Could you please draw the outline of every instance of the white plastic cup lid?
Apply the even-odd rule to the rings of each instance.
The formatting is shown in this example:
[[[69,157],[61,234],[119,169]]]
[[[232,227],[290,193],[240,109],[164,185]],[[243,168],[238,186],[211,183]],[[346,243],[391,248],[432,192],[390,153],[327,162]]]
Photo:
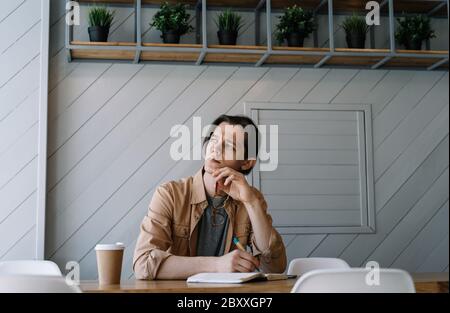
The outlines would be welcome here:
[[[95,248],[95,250],[123,250],[125,247],[126,246],[122,243],[118,242],[114,244],[97,244]]]

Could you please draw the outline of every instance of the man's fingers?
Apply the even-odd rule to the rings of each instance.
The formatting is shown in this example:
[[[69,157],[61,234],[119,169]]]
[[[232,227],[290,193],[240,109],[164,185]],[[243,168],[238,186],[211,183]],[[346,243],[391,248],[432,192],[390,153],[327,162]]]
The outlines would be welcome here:
[[[233,176],[234,180],[237,180],[241,178],[241,174],[240,176],[239,173],[238,173],[231,171],[224,171],[217,175],[213,175],[213,176],[215,179],[217,181],[223,178],[225,178]]]
[[[259,267],[259,260],[249,253],[245,251],[240,251],[239,249],[240,253],[239,256],[244,259],[254,264],[255,267]]]
[[[221,167],[223,168],[218,168],[213,171],[213,176],[217,176],[221,173],[222,173],[223,170],[227,168],[225,167]]]
[[[236,175],[232,174],[228,176],[227,175],[219,176],[218,176],[214,178],[215,182],[220,182],[224,185],[228,185],[231,181],[237,181],[239,180],[237,176],[236,178]]]
[[[224,184],[226,186],[230,183],[235,179],[235,176],[234,175],[230,175],[225,181]]]
[[[215,180],[218,187],[223,187],[224,185],[224,183],[225,179],[221,178],[219,179],[217,179]]]
[[[245,272],[250,272],[252,271],[243,266],[239,264],[236,264],[234,268],[235,271],[240,272],[247,273]]]
[[[232,174],[232,170],[230,168],[226,167],[222,168],[220,168],[216,170],[215,174],[217,174],[214,176],[218,177],[221,176],[223,177],[224,175],[227,176],[231,174]]]
[[[241,258],[238,262],[239,265],[243,267],[248,271],[254,271],[256,266],[251,262],[246,260],[246,259]]]
[[[220,179],[224,178],[231,175],[229,174],[231,173],[225,172],[221,172],[221,173],[215,176],[216,181]]]
[[[245,268],[244,268],[238,264],[236,264],[233,268],[233,272],[247,272]]]
[[[223,167],[215,170],[213,176],[217,176],[221,174],[223,174],[228,175],[232,174],[237,172],[233,169],[229,167]]]

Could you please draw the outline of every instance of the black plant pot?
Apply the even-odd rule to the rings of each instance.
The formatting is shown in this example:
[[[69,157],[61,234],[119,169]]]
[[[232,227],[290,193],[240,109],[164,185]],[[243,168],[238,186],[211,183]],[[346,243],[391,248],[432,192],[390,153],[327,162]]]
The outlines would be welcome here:
[[[179,44],[180,42],[180,35],[177,31],[171,30],[170,30],[162,33],[163,43],[172,44]]]
[[[365,33],[355,32],[351,32],[347,34],[346,35],[346,40],[348,48],[359,49],[364,49],[365,47],[366,34]]]
[[[220,45],[236,45],[237,40],[238,32],[228,31],[219,30],[217,33]]]
[[[88,28],[88,31],[91,43],[92,42],[106,42],[108,41],[109,29],[108,27],[94,26]]]
[[[305,37],[305,33],[302,31],[298,31],[300,32],[296,32],[288,33],[287,36],[287,42],[289,47],[303,47]]]
[[[405,48],[408,50],[421,50],[422,48],[422,40],[412,39],[408,39],[404,44]]]

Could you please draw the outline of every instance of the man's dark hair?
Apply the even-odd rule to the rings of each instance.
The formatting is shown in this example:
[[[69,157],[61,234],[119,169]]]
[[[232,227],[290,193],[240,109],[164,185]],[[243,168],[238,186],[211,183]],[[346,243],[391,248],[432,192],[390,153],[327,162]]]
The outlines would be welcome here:
[[[212,134],[217,126],[224,122],[231,125],[241,125],[244,129],[248,126],[254,127],[254,147],[252,144],[252,148],[251,156],[256,158],[258,154],[259,140],[259,132],[258,128],[251,118],[243,115],[228,115],[222,114],[211,123],[214,126],[205,138],[203,144],[204,145],[208,143],[210,139]],[[244,158],[247,160],[249,157],[249,145],[248,134],[246,131],[245,135],[244,146]],[[252,169],[242,170],[241,171],[243,174],[248,175]]]

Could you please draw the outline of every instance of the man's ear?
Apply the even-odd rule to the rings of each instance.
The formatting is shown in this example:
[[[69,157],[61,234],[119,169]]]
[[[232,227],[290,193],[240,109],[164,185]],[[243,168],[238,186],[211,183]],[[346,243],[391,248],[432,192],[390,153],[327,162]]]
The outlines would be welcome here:
[[[242,163],[241,168],[241,170],[246,171],[251,169],[255,166],[256,162],[256,159],[248,159],[250,160],[246,160]]]

